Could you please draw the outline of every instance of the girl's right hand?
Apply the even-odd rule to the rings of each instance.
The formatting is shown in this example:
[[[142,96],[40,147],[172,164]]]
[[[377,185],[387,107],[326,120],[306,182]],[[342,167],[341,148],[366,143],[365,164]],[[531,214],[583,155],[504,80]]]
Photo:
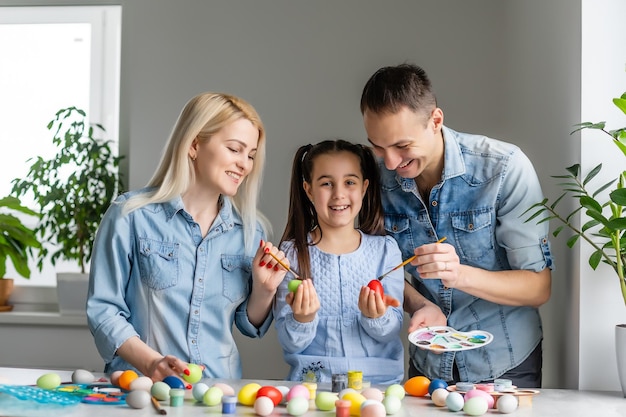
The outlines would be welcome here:
[[[320,308],[320,303],[315,289],[310,279],[305,279],[298,287],[295,293],[289,292],[286,297],[286,303],[291,306],[295,320],[302,323],[313,321],[317,312]]]

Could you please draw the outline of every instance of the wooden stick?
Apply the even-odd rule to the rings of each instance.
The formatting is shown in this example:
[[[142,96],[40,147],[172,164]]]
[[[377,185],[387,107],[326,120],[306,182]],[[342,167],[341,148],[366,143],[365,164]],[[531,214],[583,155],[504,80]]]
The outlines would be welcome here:
[[[162,415],[166,415],[167,413],[167,411],[161,407],[161,406],[158,400],[153,396],[152,395],[151,400],[153,405],[158,414]]]
[[[404,266],[409,263],[415,259],[417,255],[413,255],[413,256],[404,261],[403,262],[387,272],[377,278],[379,281],[392,272]],[[443,237],[436,242],[436,243],[440,243],[446,240],[448,238],[444,237]]]

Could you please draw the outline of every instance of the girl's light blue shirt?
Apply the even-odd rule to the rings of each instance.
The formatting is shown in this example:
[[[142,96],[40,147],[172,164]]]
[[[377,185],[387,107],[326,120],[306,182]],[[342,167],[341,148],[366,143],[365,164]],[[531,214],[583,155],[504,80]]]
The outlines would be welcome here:
[[[243,230],[242,223],[228,198],[221,197],[222,207],[207,235],[203,237],[199,226],[186,211],[180,197],[166,203],[147,205],[126,215],[122,213],[123,204],[131,196],[146,189],[124,194],[107,210],[96,237],[90,271],[90,281],[87,305],[88,323],[99,352],[106,364],[105,371],[135,369],[116,354],[117,349],[129,338],[136,336],[163,355],[172,354],[185,361],[205,365],[205,377],[240,378],[242,374],[240,358],[231,330],[234,323],[243,334],[250,337],[261,337],[269,327],[273,317],[270,313],[259,329],[251,324],[247,315],[247,302],[251,289],[251,263],[254,253],[244,253]],[[261,227],[257,225],[256,240],[264,238]]]
[[[427,202],[423,201],[413,179],[402,178],[380,163],[386,231],[396,239],[405,258],[413,255],[415,247],[446,237],[446,242],[454,246],[462,264],[493,271],[510,270],[529,270],[537,272],[547,267],[552,268],[552,257],[547,236],[548,222],[537,224],[536,219],[526,224],[523,212],[536,203],[542,201],[543,196],[537,176],[530,161],[517,146],[482,136],[460,133],[444,127],[445,153],[444,169],[441,181],[432,188]],[[462,381],[477,382],[491,380],[522,363],[542,340],[542,327],[538,308],[499,305],[457,290],[444,287],[439,279],[421,279],[414,266],[409,265],[405,270],[412,275],[413,284],[420,292],[439,306],[448,318],[448,325],[460,331],[485,330],[495,335],[491,345],[472,350],[437,354],[410,345],[410,355],[416,368],[430,378],[452,381],[453,365],[456,361]]]
[[[361,287],[401,263],[400,251],[396,242],[390,236],[374,236],[361,233],[361,243],[358,249],[352,253],[337,255],[324,252],[314,245],[309,248],[313,281],[321,306],[313,322],[301,323],[295,320],[290,306],[285,303],[288,282],[294,277],[288,274],[279,287],[276,297],[275,322],[279,341],[282,346],[285,359],[290,366],[289,380],[302,381],[314,376],[317,382],[331,382],[332,374],[345,373],[351,370],[362,371],[364,380],[379,384],[399,383],[404,378],[404,349],[400,336],[403,319],[402,304],[398,307],[388,307],[384,315],[374,319],[365,317],[358,308],[358,300]],[[388,275],[381,281],[385,292],[403,303],[404,274],[401,268]],[[293,268],[297,270],[297,255],[292,242],[284,242],[281,246]]]

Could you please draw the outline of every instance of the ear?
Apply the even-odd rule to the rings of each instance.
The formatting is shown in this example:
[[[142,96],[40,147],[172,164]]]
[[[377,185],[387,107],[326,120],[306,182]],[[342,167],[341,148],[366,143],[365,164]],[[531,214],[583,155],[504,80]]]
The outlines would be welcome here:
[[[310,201],[313,202],[313,196],[311,190],[311,185],[307,182],[305,181],[304,180],[302,185],[305,192]]]
[[[437,107],[433,110],[431,118],[433,123],[433,127],[435,131],[436,132],[440,131],[443,125],[444,117],[444,115],[442,109]]]
[[[369,180],[367,179],[365,179],[363,183],[362,193],[362,197],[363,199],[367,191],[369,184]]]
[[[197,157],[198,148],[199,142],[196,136],[192,142],[189,149],[188,154],[190,158],[190,159],[195,160]]]

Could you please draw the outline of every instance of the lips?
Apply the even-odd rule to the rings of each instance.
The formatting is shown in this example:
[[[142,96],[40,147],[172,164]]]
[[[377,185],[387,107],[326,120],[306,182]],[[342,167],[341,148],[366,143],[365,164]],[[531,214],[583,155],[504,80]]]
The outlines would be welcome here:
[[[236,173],[231,171],[227,171],[226,174],[237,181],[239,181],[242,177],[244,175]]]

